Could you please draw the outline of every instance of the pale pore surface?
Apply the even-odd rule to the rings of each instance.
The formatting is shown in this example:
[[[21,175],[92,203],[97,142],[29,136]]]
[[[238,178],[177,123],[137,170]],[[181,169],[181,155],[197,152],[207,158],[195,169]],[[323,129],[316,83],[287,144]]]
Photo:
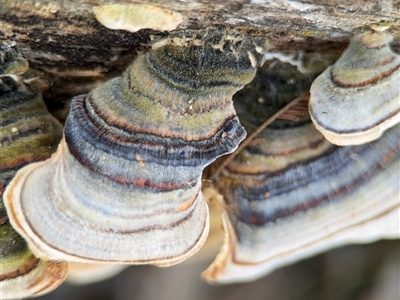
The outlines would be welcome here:
[[[163,31],[170,31],[176,29],[178,25],[182,22],[182,16],[178,13],[165,9],[156,6],[140,4],[113,4],[111,5],[101,5],[93,8],[93,11],[98,21],[104,26],[111,29],[120,29],[135,32],[141,29],[151,29]]]

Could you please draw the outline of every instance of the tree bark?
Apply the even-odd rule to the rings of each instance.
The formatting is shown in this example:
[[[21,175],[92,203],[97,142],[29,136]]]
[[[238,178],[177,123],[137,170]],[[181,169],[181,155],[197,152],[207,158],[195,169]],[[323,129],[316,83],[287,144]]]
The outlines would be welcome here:
[[[133,2],[112,0],[28,0],[22,1],[0,0],[0,41],[15,41],[19,49],[28,60],[31,68],[42,72],[39,82],[46,101],[51,105],[64,102],[71,97],[88,91],[100,83],[120,73],[133,58],[138,51],[145,50],[150,45],[150,35],[164,35],[168,33],[145,29],[134,33],[123,30],[114,30],[106,28],[97,21],[92,9],[96,5],[116,3],[125,4]],[[269,38],[271,46],[275,51],[291,51],[301,49],[308,51],[319,51],[325,48],[337,48],[339,52],[345,47],[350,36],[368,29],[373,25],[382,24],[391,26],[388,30],[394,37],[393,46],[397,51],[400,47],[400,0],[345,0],[238,0],[234,1],[218,0],[178,0],[172,1],[166,0],[150,1],[135,1],[135,3],[146,3],[168,9],[181,15],[183,20],[176,29],[203,29],[211,27],[225,27],[234,28],[252,36],[265,36]]]

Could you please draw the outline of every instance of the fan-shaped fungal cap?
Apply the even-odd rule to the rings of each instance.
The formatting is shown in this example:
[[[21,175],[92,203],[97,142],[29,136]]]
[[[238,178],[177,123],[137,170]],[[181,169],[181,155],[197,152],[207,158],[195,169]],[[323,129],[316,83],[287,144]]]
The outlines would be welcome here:
[[[388,130],[381,139],[365,145],[342,147],[333,146],[317,131],[306,113],[296,121],[278,120],[260,134],[263,141],[246,147],[220,174],[215,183],[224,197],[223,208],[223,219],[225,231],[225,238],[219,254],[214,262],[203,274],[206,280],[213,282],[226,283],[254,280],[280,267],[343,244],[369,242],[382,238],[396,238],[400,237],[399,226],[400,205],[399,201],[400,135],[400,125]],[[248,110],[252,103],[239,98],[234,100],[238,115],[245,127],[248,122],[255,122],[259,110]],[[285,89],[284,77],[280,85],[270,88],[274,90]],[[269,106],[268,98],[264,105]],[[284,68],[278,65],[279,71]],[[257,102],[257,96],[253,101]]]
[[[365,143],[378,139],[386,129],[392,127],[400,121],[400,56],[391,51],[389,44],[392,38],[387,32],[368,32],[352,38],[348,47],[336,63],[320,75],[313,83],[310,91],[311,95],[309,106],[311,117],[316,128],[331,142],[338,145],[352,145]]]
[[[93,11],[98,21],[104,26],[111,29],[121,29],[133,32],[139,31],[141,29],[151,29],[163,31],[168,31],[176,29],[178,25],[182,22],[182,16],[178,13],[152,5],[140,4],[105,4],[93,8]]]
[[[68,272],[68,263],[56,261],[46,261],[38,258],[33,255],[24,239],[13,229],[8,221],[7,213],[3,203],[3,193],[7,184],[21,167],[30,163],[48,158],[55,150],[62,136],[62,127],[48,112],[38,90],[32,86],[16,82],[12,77],[1,77],[0,82],[0,168],[0,273],[1,299],[15,299],[32,297],[44,294],[54,289],[64,281]]]
[[[255,168],[259,172],[255,174],[247,173],[248,166],[260,164],[256,153],[254,160],[247,155],[245,161],[225,170],[219,178],[220,188],[225,198],[223,220],[226,234],[224,243],[217,258],[203,275],[207,280],[224,283],[254,280],[280,267],[343,244],[371,242],[383,238],[399,238],[399,184],[400,152],[399,137],[400,127],[396,126],[386,132],[382,138],[372,143],[360,146],[336,147],[326,147],[325,141],[315,149],[310,139],[309,149],[298,148],[299,153],[289,154],[287,164],[283,166],[280,161],[285,158],[276,156],[276,167]],[[294,128],[294,132],[308,128],[310,134],[302,136],[308,140],[314,130],[309,123],[304,129]],[[273,137],[267,144],[282,144],[283,135],[278,139]],[[309,158],[303,157],[296,163],[290,159],[308,152]],[[244,173],[240,168],[246,164]],[[285,153],[283,148],[280,153]]]
[[[40,259],[34,256],[23,239],[11,226],[8,222],[4,224],[0,224],[0,237],[1,245],[0,258],[1,264],[0,273],[1,299],[16,299],[34,297],[50,292],[60,285],[66,278],[68,271],[68,263],[59,261],[48,261]]]
[[[0,79],[0,92],[2,95],[0,99],[0,112],[2,117],[0,121],[1,130],[0,135],[1,159],[0,168],[2,172],[1,177],[4,184],[8,183],[18,169],[29,163],[43,160],[49,157],[56,149],[58,144],[62,137],[62,126],[56,119],[49,114],[37,88],[31,85],[18,83],[10,77],[4,77]]]
[[[153,51],[138,57],[122,76],[114,79],[94,90],[88,95],[74,98],[65,129],[65,137],[56,154],[48,161],[27,167],[19,173],[6,192],[7,205],[12,220],[37,254],[41,256],[81,262],[102,262],[168,265],[180,262],[198,250],[205,240],[208,230],[208,210],[200,190],[201,184],[200,179],[203,168],[221,155],[232,152],[246,135],[236,116],[231,100],[232,94],[253,78],[255,73],[248,55],[252,44],[238,36],[234,39],[227,38],[225,32],[208,32],[201,44],[189,42],[187,46],[178,41],[196,40],[197,33],[185,32],[175,36]],[[34,200],[28,199],[31,194],[35,195]],[[214,47],[217,42],[224,48]]]

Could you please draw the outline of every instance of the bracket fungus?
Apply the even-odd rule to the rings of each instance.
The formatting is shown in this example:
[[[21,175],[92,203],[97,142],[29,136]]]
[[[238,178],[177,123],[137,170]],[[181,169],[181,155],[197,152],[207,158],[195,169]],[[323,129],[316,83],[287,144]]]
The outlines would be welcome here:
[[[170,31],[176,29],[183,19],[181,14],[156,6],[143,4],[104,4],[99,6],[93,7],[93,11],[97,20],[104,26],[111,29],[120,29],[135,32],[146,28],[163,31]]]
[[[310,91],[311,95],[309,105],[311,119],[316,127],[331,143],[339,145],[356,145],[370,142],[380,137],[384,131],[400,122],[400,56],[392,51],[389,45],[393,37],[387,32],[372,31],[357,35],[352,38],[348,47],[336,63],[321,74],[313,83]]]
[[[400,205],[399,201],[400,135],[400,125],[388,130],[379,140],[364,145],[340,147],[331,144],[314,127],[307,112],[307,105],[305,104],[303,117],[299,113],[300,105],[292,112],[299,115],[297,120],[289,118],[277,120],[260,133],[260,141],[249,146],[237,155],[217,177],[215,185],[224,197],[223,206],[223,221],[225,232],[224,242],[216,259],[202,275],[209,282],[226,283],[250,281],[269,273],[280,267],[344,244],[370,242],[383,238],[400,238],[399,225]],[[243,125],[247,128],[252,127],[258,120],[259,109],[255,110],[250,107],[260,105],[256,97],[251,102],[241,97],[234,99],[238,115]],[[279,83],[284,86],[273,86],[271,91],[287,90],[287,78]],[[265,100],[265,107],[275,100],[274,98]],[[269,76],[272,85],[274,77],[280,78],[280,76]],[[297,96],[286,95],[287,101]],[[285,69],[283,65],[277,66],[277,70]],[[240,96],[247,95],[244,91]]]
[[[62,137],[62,126],[48,112],[38,89],[31,85],[16,81],[16,77],[21,75],[26,71],[28,66],[27,62],[13,47],[1,46],[0,57],[1,72],[0,79],[0,175],[0,273],[1,299],[11,299],[32,297],[44,294],[54,289],[64,281],[68,272],[68,264],[60,261],[48,261],[37,258],[30,250],[26,242],[13,228],[8,220],[8,216],[3,201],[3,195],[4,189],[19,169],[30,163],[46,159],[56,150],[58,144]]]
[[[208,209],[200,190],[203,168],[221,155],[233,152],[246,133],[237,119],[231,98],[234,93],[252,80],[255,74],[255,44],[234,31],[217,30],[178,32],[155,44],[152,51],[139,55],[122,75],[95,89],[87,95],[79,96],[73,100],[64,131],[65,136],[57,151],[50,160],[30,165],[21,170],[7,189],[5,199],[12,223],[28,242],[34,253],[41,257],[80,262],[151,264],[163,266],[178,263],[196,252],[204,242],[209,228]]]

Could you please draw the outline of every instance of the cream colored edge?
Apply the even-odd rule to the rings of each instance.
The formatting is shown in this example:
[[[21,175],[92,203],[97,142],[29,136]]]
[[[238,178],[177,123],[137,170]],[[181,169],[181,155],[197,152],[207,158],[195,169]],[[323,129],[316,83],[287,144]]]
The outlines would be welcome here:
[[[115,264],[120,264],[116,261],[107,262],[78,257],[61,252],[42,242],[39,236],[36,235],[29,225],[23,213],[23,209],[19,200],[24,183],[26,179],[36,168],[47,164],[56,163],[58,159],[61,159],[67,146],[64,137],[56,152],[47,160],[31,164],[19,170],[4,192],[4,202],[8,212],[11,224],[17,231],[28,243],[31,250],[37,257],[49,260],[64,260],[73,262],[84,263]],[[201,192],[200,193],[201,200],[199,199],[201,204],[206,206],[205,210],[207,214],[205,222],[206,222],[204,230],[198,241],[190,251],[179,256],[173,258],[142,262],[134,261],[124,264],[153,264],[162,267],[164,267],[180,263],[200,250],[207,238],[210,224],[208,207]]]
[[[234,230],[227,213],[223,213],[223,221],[225,232],[225,237],[219,254],[209,267],[202,273],[202,278],[209,283],[216,284],[229,284],[253,281],[271,273],[277,269],[326,251],[338,247],[349,244],[359,244],[370,243],[382,239],[396,239],[400,238],[400,229],[398,224],[400,211],[400,200],[397,206],[388,214],[376,219],[368,224],[368,229],[363,228],[368,234],[361,237],[354,234],[352,228],[347,229],[317,241],[303,248],[301,252],[295,249],[280,256],[274,259],[268,259],[260,263],[249,262],[248,264],[236,264],[233,260],[235,253],[235,245],[237,241]],[[390,228],[388,231],[388,224],[392,224]]]
[[[316,129],[331,143],[340,146],[344,146],[359,145],[371,142],[379,139],[386,130],[394,126],[400,122],[400,112],[392,117],[386,120],[378,125],[367,130],[354,133],[337,133],[327,130],[315,121],[311,114],[310,115],[312,121]]]
[[[69,270],[68,263],[59,261],[47,261],[41,260],[36,268],[28,273],[13,279],[5,280],[0,282],[0,291],[1,299],[16,299],[36,297],[46,294],[52,291],[62,284],[66,279]],[[37,279],[41,278],[41,280]]]

